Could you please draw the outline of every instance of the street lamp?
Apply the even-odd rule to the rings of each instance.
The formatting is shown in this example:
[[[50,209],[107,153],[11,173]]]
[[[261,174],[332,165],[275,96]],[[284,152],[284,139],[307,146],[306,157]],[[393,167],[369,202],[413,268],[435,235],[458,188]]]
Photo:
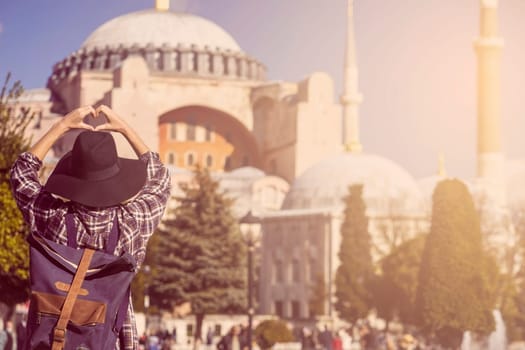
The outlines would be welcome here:
[[[245,216],[240,219],[240,229],[248,248],[248,349],[252,350],[252,328],[254,311],[253,306],[253,298],[252,294],[253,284],[253,255],[256,243],[258,239],[261,228],[261,220],[259,217],[252,215],[251,209]]]

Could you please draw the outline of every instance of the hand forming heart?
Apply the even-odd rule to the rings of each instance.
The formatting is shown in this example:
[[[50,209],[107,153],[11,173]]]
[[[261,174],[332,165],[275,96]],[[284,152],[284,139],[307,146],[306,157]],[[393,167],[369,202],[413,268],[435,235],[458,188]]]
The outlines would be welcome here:
[[[69,113],[62,119],[62,123],[66,126],[67,129],[79,129],[77,128],[83,129],[94,130],[94,127],[84,122],[85,117],[89,115],[96,117],[96,113],[95,109],[91,106],[84,106],[74,110]]]
[[[80,107],[70,112],[63,118],[63,122],[68,129],[85,129],[95,131],[112,131],[123,132],[127,126],[123,120],[117,115],[107,105],[100,105],[95,109],[91,106],[86,106]],[[90,116],[93,118],[98,118],[102,115],[105,116],[107,120],[103,123],[95,126],[89,124],[84,121],[86,117]]]
[[[105,105],[101,105],[96,108],[97,115],[101,114],[105,115],[107,120],[106,123],[96,126],[95,129],[97,131],[116,131],[122,133],[126,130],[127,124],[111,109]]]

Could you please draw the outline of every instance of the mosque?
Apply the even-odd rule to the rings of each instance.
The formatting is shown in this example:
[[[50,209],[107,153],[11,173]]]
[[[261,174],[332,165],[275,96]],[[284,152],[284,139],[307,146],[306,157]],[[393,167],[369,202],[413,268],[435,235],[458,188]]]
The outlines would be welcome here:
[[[265,79],[265,65],[244,51],[231,35],[210,20],[190,14],[169,11],[169,0],[157,0],[156,8],[122,15],[103,24],[91,33],[78,49],[54,65],[46,88],[27,91],[20,101],[19,107],[30,107],[40,116],[30,131],[37,137],[69,111],[82,105],[107,104],[143,135],[146,142],[170,168],[176,195],[179,183],[191,180],[191,167],[198,163],[209,168],[225,190],[236,198],[235,214],[241,218],[250,208],[262,217],[259,312],[296,320],[310,318],[309,302],[313,295],[312,286],[322,280],[329,294],[333,296],[333,283],[337,266],[343,203],[350,184],[363,184],[375,260],[400,243],[429,228],[432,192],[437,182],[447,176],[443,165],[434,176],[417,180],[393,160],[365,152],[359,137],[359,107],[363,97],[359,91],[357,56],[355,41],[353,0],[348,0],[348,13],[343,92],[339,99],[335,96],[333,79],[325,73],[313,73],[300,82],[272,81]],[[481,0],[481,34],[474,44],[478,60],[478,176],[468,183],[475,192],[487,194],[499,208],[507,205],[507,190],[525,171],[525,165],[515,162],[511,178],[505,175],[506,164],[501,144],[500,117],[500,58],[503,42],[498,33],[498,0]],[[53,154],[45,160],[46,173],[70,147],[75,134],[64,136],[53,148]],[[119,153],[132,157],[132,151],[123,138],[118,138]],[[326,299],[325,315],[336,316],[331,303]]]

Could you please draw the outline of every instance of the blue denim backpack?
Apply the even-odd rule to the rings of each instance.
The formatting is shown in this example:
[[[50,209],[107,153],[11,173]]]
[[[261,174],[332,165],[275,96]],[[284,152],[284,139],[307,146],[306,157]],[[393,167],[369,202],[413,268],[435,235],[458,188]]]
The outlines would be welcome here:
[[[113,255],[118,239],[118,223],[115,216],[105,251],[96,251],[88,248],[77,249],[75,228],[72,214],[68,213],[65,218],[68,238],[68,246],[55,243],[34,233],[29,237],[30,249],[30,271],[31,295],[27,326],[27,350],[39,349],[66,350],[74,349],[113,350],[126,315],[129,303],[130,285],[136,270],[136,261],[128,252],[120,256]]]

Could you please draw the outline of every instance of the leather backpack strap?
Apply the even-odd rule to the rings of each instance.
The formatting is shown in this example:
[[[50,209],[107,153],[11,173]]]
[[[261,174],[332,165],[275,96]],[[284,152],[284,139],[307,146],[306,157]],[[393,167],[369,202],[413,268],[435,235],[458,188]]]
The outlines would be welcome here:
[[[86,248],[84,251],[76,272],[62,307],[60,315],[56,325],[53,330],[53,339],[52,350],[61,350],[65,348],[66,328],[71,316],[72,310],[85,277],[85,275],[88,269],[95,250]]]

